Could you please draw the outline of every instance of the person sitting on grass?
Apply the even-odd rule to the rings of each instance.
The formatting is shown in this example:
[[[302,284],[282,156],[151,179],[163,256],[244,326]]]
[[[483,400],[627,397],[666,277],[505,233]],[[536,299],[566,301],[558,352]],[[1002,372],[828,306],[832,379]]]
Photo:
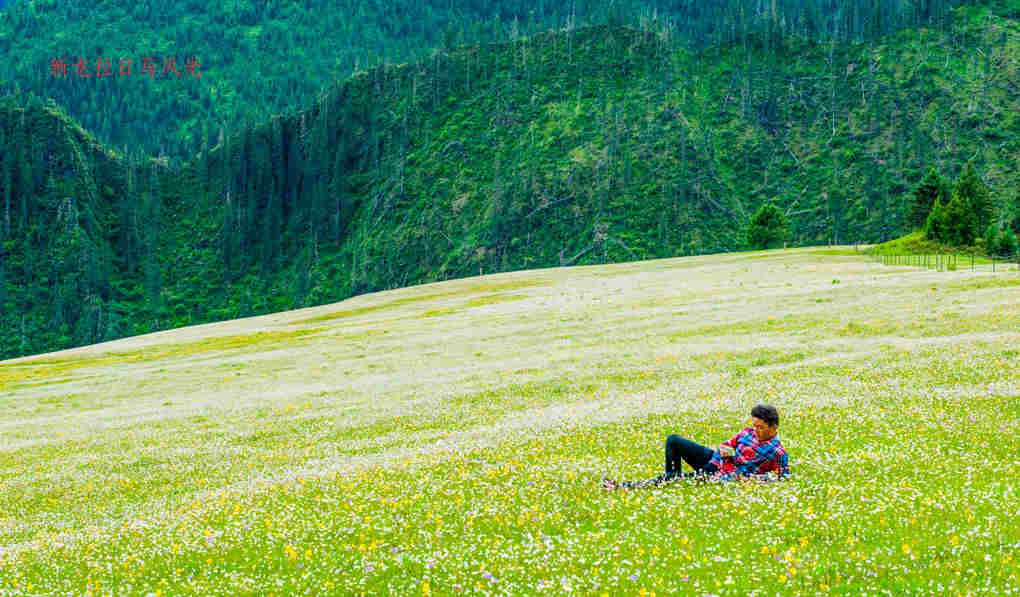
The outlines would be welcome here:
[[[751,411],[750,425],[714,450],[675,434],[668,436],[665,445],[665,473],[654,478],[636,482],[620,482],[606,478],[601,479],[604,489],[633,488],[651,486],[658,487],[666,483],[682,477],[710,478],[720,480],[747,479],[769,480],[773,478],[783,478],[789,475],[788,456],[778,437],[779,413],[772,405],[758,404]],[[686,462],[694,471],[689,473],[682,472],[682,462]]]

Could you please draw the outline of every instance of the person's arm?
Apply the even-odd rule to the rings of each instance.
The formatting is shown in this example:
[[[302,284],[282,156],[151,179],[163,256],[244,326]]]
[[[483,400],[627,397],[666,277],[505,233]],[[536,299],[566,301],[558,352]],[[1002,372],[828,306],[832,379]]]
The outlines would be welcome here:
[[[789,474],[788,459],[785,451],[781,446],[769,444],[759,445],[757,451],[752,458],[735,461],[736,466],[735,473],[751,479],[770,480],[774,477],[782,478]]]
[[[734,452],[739,444],[739,440],[742,435],[747,432],[747,429],[744,429],[732,438],[721,443],[717,450],[721,455],[723,446],[734,449]],[[734,454],[734,458],[738,455]]]
[[[757,480],[763,482],[769,482],[777,480],[782,480],[788,477],[790,473],[788,463],[788,458],[785,451],[776,455],[774,461],[773,469],[765,473],[756,474],[748,474],[746,478]]]
[[[784,451],[779,455],[777,464],[778,468],[778,475],[779,479],[783,479],[789,476],[790,472],[787,453]]]

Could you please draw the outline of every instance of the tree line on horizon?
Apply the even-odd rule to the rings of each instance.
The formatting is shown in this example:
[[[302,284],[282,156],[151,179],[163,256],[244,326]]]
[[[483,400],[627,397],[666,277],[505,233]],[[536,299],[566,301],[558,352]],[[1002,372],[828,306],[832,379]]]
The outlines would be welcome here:
[[[925,177],[907,200],[909,204],[908,222],[915,231],[923,232],[925,238],[959,250],[979,252],[990,256],[1013,257],[1018,251],[1017,236],[1020,232],[1020,189],[1012,201],[998,209],[992,202],[991,192],[980,178],[971,160],[956,183],[942,178],[934,167],[930,168]],[[761,205],[748,223],[748,245],[756,249],[768,249],[784,246],[788,236],[787,219],[775,198]]]
[[[931,167],[925,177],[913,192],[908,221],[914,229],[922,231],[926,238],[955,247],[970,247],[990,255],[1013,256],[1017,250],[1017,235],[1020,231],[1020,189],[1016,190],[1011,201],[1000,208],[993,203],[990,191],[981,179],[972,162],[968,163],[959,179],[954,182],[943,178],[935,168]]]

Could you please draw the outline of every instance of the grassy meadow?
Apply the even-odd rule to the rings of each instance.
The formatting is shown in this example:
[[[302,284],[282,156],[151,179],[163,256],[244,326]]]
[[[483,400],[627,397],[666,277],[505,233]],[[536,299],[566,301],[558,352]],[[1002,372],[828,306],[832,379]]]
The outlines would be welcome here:
[[[363,295],[338,304],[170,331],[0,364],[0,595],[606,594],[611,595],[1020,594],[1020,444],[1020,271],[939,271],[882,265],[846,249],[813,248],[506,273]],[[674,483],[659,489],[606,492],[597,485],[602,476],[637,480],[662,472],[664,439],[675,432],[712,446],[738,432],[756,402],[771,402],[781,410],[780,437],[790,454],[793,478],[780,483]]]

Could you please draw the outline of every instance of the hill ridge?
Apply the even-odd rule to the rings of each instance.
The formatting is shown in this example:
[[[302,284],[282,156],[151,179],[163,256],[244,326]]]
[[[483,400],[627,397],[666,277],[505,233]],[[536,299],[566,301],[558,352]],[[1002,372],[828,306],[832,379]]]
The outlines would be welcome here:
[[[44,227],[25,244],[25,230],[6,230],[6,273],[0,270],[1,337],[6,357],[44,348],[68,346],[151,330],[330,302],[365,292],[486,272],[742,249],[747,214],[774,196],[790,217],[792,240],[796,245],[885,239],[902,231],[903,198],[932,163],[958,170],[978,149],[982,172],[1000,203],[1016,185],[1016,172],[1008,167],[1017,143],[1016,97],[1007,86],[1017,67],[1017,22],[990,14],[961,12],[953,31],[914,30],[897,33],[878,45],[837,46],[793,39],[766,46],[763,39],[692,53],[651,32],[606,26],[555,32],[498,46],[472,46],[412,64],[383,66],[324,90],[314,104],[225,135],[222,144],[175,169],[149,157],[144,168],[99,160],[91,191],[87,181],[46,181],[45,131],[32,135],[7,118],[0,132],[15,155],[32,160],[25,170],[4,159],[0,175],[12,177],[17,202],[28,196],[29,218]],[[104,209],[72,243],[55,242],[59,196],[99,196]],[[42,272],[34,264],[48,254],[53,265]],[[983,48],[984,63],[976,63],[970,48]]]

